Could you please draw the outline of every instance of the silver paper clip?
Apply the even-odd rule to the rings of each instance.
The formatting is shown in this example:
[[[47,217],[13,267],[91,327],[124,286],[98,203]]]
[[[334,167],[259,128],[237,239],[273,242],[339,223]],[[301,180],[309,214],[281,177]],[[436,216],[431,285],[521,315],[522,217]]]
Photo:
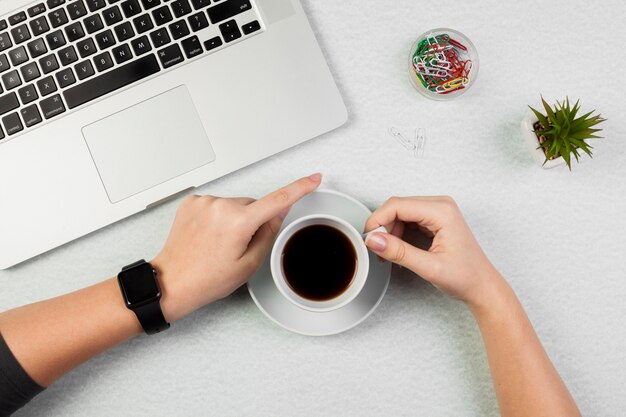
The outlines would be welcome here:
[[[415,145],[412,141],[408,139],[400,132],[394,127],[390,127],[389,130],[389,134],[392,136],[401,144],[408,150],[413,151],[415,150]]]
[[[413,137],[409,139],[404,135],[395,127],[389,127],[389,134],[395,138],[400,144],[413,154],[414,158],[423,158],[425,150],[426,143],[425,130],[421,128],[416,129]]]
[[[423,158],[424,156],[426,142],[425,131],[423,128],[419,128],[415,130],[415,142],[416,146],[414,152],[414,156],[417,158]]]

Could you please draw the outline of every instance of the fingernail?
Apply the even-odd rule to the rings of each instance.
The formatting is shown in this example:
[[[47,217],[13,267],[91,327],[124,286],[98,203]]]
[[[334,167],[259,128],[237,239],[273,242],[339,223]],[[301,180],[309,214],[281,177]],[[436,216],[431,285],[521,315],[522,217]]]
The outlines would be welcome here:
[[[322,177],[322,174],[320,173],[317,173],[313,174],[308,177],[311,181],[316,182],[316,183],[321,181]]]
[[[365,242],[367,247],[373,251],[378,253],[383,252],[386,248],[387,244],[387,240],[385,236],[376,232],[375,234],[369,235]]]
[[[291,209],[291,207],[289,207],[283,210],[279,213],[279,218],[282,220],[284,220],[288,215]]]

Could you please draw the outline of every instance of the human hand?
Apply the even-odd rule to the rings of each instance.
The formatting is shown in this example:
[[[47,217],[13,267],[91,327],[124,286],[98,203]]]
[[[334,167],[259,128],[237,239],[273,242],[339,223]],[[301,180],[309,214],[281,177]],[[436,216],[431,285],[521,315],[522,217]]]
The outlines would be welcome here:
[[[479,302],[480,297],[484,294],[491,284],[501,281],[501,277],[487,258],[466,223],[458,207],[451,197],[408,197],[402,198],[392,197],[373,213],[366,223],[365,230],[369,231],[384,225],[391,234],[374,233],[365,241],[368,248],[381,257],[410,269],[446,293],[471,305]],[[432,244],[427,252],[401,240],[406,226],[418,229],[432,239]]]
[[[210,196],[191,196],[185,199],[179,208],[169,236],[162,250],[152,263],[157,271],[162,293],[161,305],[167,320],[174,321],[211,302],[226,297],[246,282],[259,267],[267,254],[279,229],[291,206],[303,197],[316,189],[321,181],[321,174],[315,174],[280,189],[257,201],[249,198],[221,198]]]

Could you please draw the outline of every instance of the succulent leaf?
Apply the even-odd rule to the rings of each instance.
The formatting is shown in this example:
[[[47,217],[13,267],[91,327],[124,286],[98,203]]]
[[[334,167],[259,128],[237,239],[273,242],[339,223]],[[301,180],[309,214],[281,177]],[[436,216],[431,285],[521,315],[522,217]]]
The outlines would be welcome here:
[[[535,130],[536,135],[545,137],[545,143],[539,144],[538,149],[543,149],[546,155],[546,161],[562,156],[571,171],[572,154],[577,162],[582,152],[592,157],[592,147],[586,141],[590,139],[603,138],[595,134],[603,130],[593,127],[607,120],[598,115],[594,116],[595,110],[577,117],[579,111],[581,107],[579,99],[572,106],[568,96],[563,102],[557,101],[553,108],[541,97],[542,104],[545,114],[529,106],[541,126]]]
[[[542,98],[542,103],[546,112],[547,117],[550,121],[554,121],[556,118],[554,112],[548,103]]]
[[[579,105],[580,100],[577,100],[577,101],[574,106],[574,107],[571,112],[571,116],[574,120],[580,108],[580,103]]]
[[[541,125],[545,127],[549,126],[549,123],[546,117],[538,111],[533,108],[529,106],[529,107],[531,110],[535,115],[539,121]]]

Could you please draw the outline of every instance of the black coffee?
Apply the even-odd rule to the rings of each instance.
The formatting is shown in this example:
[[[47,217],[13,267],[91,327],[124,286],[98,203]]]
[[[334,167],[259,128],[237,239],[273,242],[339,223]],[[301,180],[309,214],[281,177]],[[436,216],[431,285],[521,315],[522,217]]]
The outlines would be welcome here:
[[[293,291],[304,298],[315,301],[325,301],[341,295],[350,285],[354,277],[357,266],[357,256],[355,248],[349,238],[342,232],[334,227],[323,225],[313,225],[304,228],[294,233],[285,245],[282,255],[282,261],[283,273],[287,282]]]

